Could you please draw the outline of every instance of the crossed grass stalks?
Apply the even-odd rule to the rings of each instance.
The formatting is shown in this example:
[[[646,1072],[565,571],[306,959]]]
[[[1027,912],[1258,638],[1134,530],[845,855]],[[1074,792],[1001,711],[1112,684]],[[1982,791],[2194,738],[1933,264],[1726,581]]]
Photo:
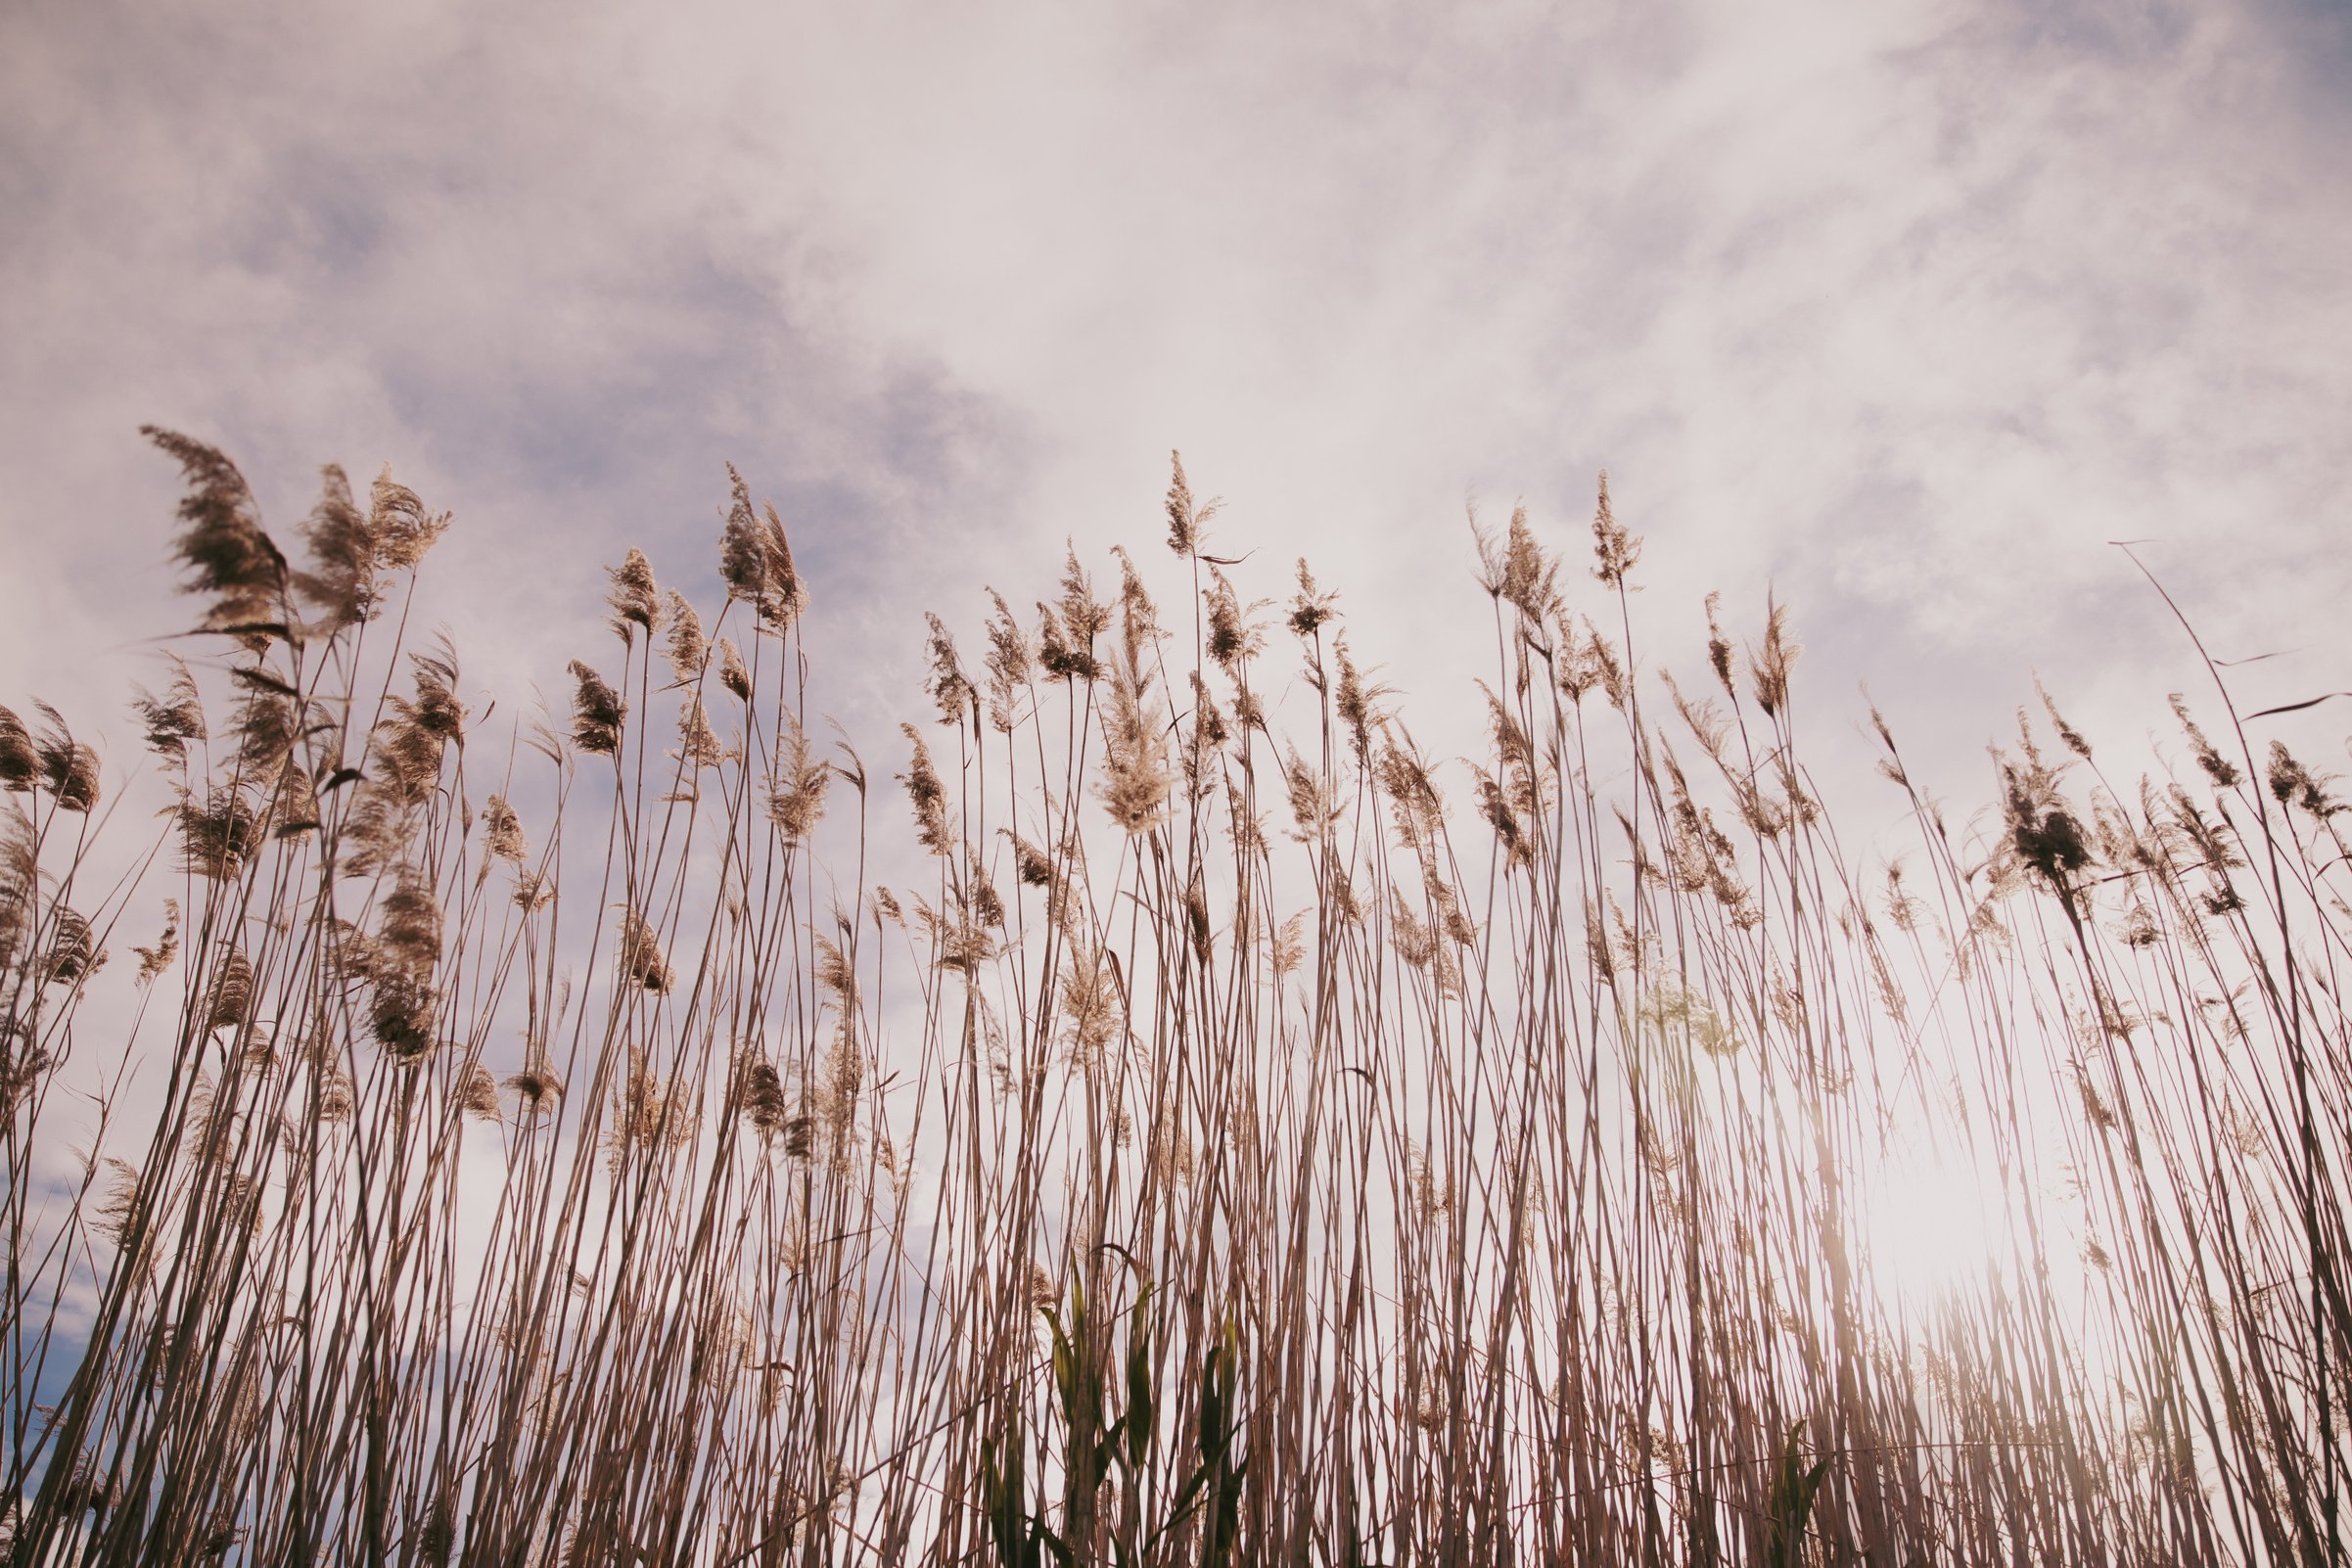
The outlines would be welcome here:
[[[1285,604],[1251,598],[1176,461],[1165,512],[1183,591],[1167,614],[1127,553],[1108,598],[1077,556],[1031,614],[992,594],[977,670],[931,619],[926,726],[905,725],[900,808],[852,748],[809,739],[808,590],[779,516],[733,474],[712,621],[632,550],[611,573],[609,657],[576,659],[562,721],[495,724],[449,644],[409,634],[414,576],[448,521],[387,476],[361,494],[332,469],[290,555],[218,450],[151,431],[188,479],[173,548],[202,613],[187,661],[133,708],[172,802],[151,836],[58,713],[0,714],[0,1032],[6,1103],[5,1515],[12,1563],[1499,1563],[2340,1562],[2345,1452],[2346,849],[2334,788],[2231,710],[2226,753],[2176,697],[2183,770],[2119,784],[2052,704],[1999,758],[1995,807],[1956,829],[1871,715],[1924,871],[1853,862],[1801,753],[1785,607],[1740,649],[1709,600],[1704,663],[1683,678],[1638,660],[1631,596],[1642,547],[1600,487],[1588,576],[1519,515],[1476,540],[1495,656],[1479,757],[1436,762],[1353,648],[1376,640],[1301,563]],[[1869,1209],[1890,1157],[1927,1140],[2000,1214],[1982,1264],[1933,1297],[1889,1288]]]

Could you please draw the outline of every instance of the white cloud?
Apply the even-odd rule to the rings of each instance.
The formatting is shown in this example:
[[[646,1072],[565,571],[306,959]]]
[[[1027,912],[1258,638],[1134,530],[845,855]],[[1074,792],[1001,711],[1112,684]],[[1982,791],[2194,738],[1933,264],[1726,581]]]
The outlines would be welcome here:
[[[982,576],[1026,599],[1064,535],[1150,542],[1166,448],[1180,444],[1273,592],[1287,556],[1309,553],[1359,618],[1360,650],[1417,692],[1450,684],[1448,629],[1475,614],[1460,501],[1522,494],[1576,553],[1595,467],[1613,468],[1623,516],[1649,534],[1655,647],[1697,626],[1696,595],[1718,585],[1752,622],[1768,577],[1798,602],[1827,712],[1861,674],[1964,758],[2040,666],[2087,704],[2140,720],[2179,669],[2179,644],[2106,538],[2173,540],[2153,555],[2232,652],[2308,648],[2248,677],[2294,696],[2334,683],[2352,300],[2341,271],[2352,216],[2330,150],[2324,16],[2153,9],[2115,21],[1944,7],[1481,8],[1438,19],[1423,8],[660,8],[338,11],[248,4],[142,20],[53,6],[18,21],[0,136],[17,234],[0,254],[2,530],[19,565],[0,591],[9,689],[111,706],[119,666],[83,660],[156,625],[169,473],[129,436],[147,418],[217,436],[249,465],[282,528],[306,504],[310,464],[385,460],[460,516],[437,601],[488,684],[548,677],[585,634],[601,561],[642,541],[668,576],[705,584],[722,456],[785,502],[821,592],[817,641],[843,668],[838,703],[864,720],[906,698],[921,608],[972,617]]]

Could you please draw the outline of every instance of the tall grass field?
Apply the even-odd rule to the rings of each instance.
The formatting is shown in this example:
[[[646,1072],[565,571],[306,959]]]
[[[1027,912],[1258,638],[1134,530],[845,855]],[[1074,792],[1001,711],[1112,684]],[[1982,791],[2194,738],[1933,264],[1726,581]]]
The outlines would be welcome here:
[[[809,594],[778,517],[740,477],[713,541],[725,596],[692,604],[630,550],[548,714],[473,688],[454,645],[410,627],[413,583],[447,520],[389,477],[359,490],[331,469],[310,516],[272,537],[230,458],[181,435],[148,432],[186,479],[171,547],[199,624],[134,710],[158,771],[119,801],[88,741],[120,716],[0,708],[0,1103],[6,1159],[0,1528],[14,1565],[1399,1565],[2342,1564],[2352,1462],[2345,1153],[2352,1144],[2352,886],[2343,803],[2216,678],[2171,702],[2156,755],[2119,760],[2044,699],[2001,746],[1982,800],[1946,811],[1909,774],[1895,724],[1869,714],[1912,841],[1867,856],[1807,762],[1795,632],[1776,607],[1683,650],[1641,643],[1638,540],[1600,490],[1589,551],[1547,552],[1523,517],[1462,548],[1457,627],[1493,664],[1438,716],[1482,714],[1476,757],[1434,756],[1333,593],[1228,539],[1176,463],[1160,538],[937,617],[903,728],[852,745],[810,704]]]

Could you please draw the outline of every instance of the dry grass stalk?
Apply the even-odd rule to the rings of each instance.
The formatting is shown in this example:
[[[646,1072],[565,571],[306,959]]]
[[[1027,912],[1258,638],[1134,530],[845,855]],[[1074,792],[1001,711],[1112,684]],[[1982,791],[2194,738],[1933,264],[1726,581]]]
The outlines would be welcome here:
[[[2344,1146],[2352,1072],[2340,969],[2352,956],[2335,781],[2179,704],[2192,776],[2111,791],[2052,701],[2001,760],[1983,831],[1952,832],[1878,729],[1922,832],[1907,866],[1850,863],[1802,771],[1787,611],[1769,601],[1744,670],[1713,598],[1696,700],[1638,661],[1630,602],[1642,547],[1600,488],[1585,590],[1527,508],[1478,547],[1497,636],[1480,757],[1435,765],[1356,653],[1368,639],[1301,562],[1286,609],[1304,678],[1261,674],[1267,640],[1176,458],[1164,512],[1195,614],[1162,613],[1134,561],[1106,604],[1075,552],[1029,624],[992,594],[977,680],[944,618],[926,627],[933,737],[907,726],[912,824],[869,841],[864,768],[806,739],[802,580],[777,519],[733,473],[711,621],[632,550],[611,576],[620,673],[576,662],[572,747],[485,780],[454,653],[363,632],[446,523],[385,477],[364,507],[332,469],[290,564],[224,455],[159,432],[190,482],[174,550],[226,654],[181,667],[134,711],[178,794],[150,858],[173,897],[116,1009],[100,960],[118,919],[154,931],[151,883],[109,883],[95,753],[50,711],[0,712],[0,1095],[8,1117],[7,1492],[15,1549],[131,1561],[1025,1561],[1051,1537],[1081,1561],[2328,1561],[2347,1484]],[[1941,1181],[1995,1216],[1978,1244],[1921,1284],[1907,1240],[1942,1211],[1888,1209],[1931,1139]],[[69,1160],[68,1071],[115,1048],[145,1053],[145,1098],[102,1098],[98,1147]],[[681,688],[676,744],[625,722],[661,678]]]

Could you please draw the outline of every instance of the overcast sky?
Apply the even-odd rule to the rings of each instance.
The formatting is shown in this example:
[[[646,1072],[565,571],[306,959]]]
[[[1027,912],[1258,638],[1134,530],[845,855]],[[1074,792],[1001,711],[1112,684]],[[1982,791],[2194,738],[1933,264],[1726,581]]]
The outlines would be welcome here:
[[[220,443],[290,536],[325,461],[394,472],[459,520],[428,570],[480,687],[561,690],[564,660],[596,651],[600,567],[632,543],[710,605],[726,459],[780,504],[818,597],[809,634],[843,716],[879,748],[911,710],[923,609],[975,628],[987,580],[1020,603],[1043,593],[1064,539],[1158,547],[1168,448],[1228,505],[1218,541],[1270,596],[1305,553],[1352,615],[1359,653],[1426,705],[1486,646],[1463,506],[1499,523],[1521,496],[1546,537],[1583,555],[1595,471],[1609,468],[1621,519],[1649,537],[1643,609],[1655,657],[1696,665],[1708,587],[1752,630],[1769,588],[1796,603],[1814,715],[1850,729],[1866,677],[1904,734],[1960,766],[2042,673],[2068,706],[2145,733],[2190,673],[2178,633],[2108,538],[2137,537],[2224,656],[2283,655],[2240,671],[2251,701],[2352,686],[2343,612],[2352,579],[2352,9],[2286,5],[973,6],[15,3],[0,37],[0,703],[45,696],[98,728],[158,660],[148,636],[187,619],[163,558],[177,476],[134,432],[156,421]]]

